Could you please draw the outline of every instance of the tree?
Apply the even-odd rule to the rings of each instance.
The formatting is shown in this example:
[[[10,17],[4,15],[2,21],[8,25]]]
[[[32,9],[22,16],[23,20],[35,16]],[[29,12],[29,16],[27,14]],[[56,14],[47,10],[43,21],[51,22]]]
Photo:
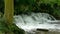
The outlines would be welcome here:
[[[3,33],[6,34],[20,34],[18,33],[23,34],[24,34],[24,30],[18,28],[13,22],[14,9],[14,0],[7,0],[3,1],[5,2],[5,7],[4,18],[7,30]]]
[[[5,8],[4,17],[5,17],[7,22],[9,22],[6,24],[11,24],[13,22],[13,18],[14,10],[14,6],[13,2],[14,4],[13,0],[5,0]]]

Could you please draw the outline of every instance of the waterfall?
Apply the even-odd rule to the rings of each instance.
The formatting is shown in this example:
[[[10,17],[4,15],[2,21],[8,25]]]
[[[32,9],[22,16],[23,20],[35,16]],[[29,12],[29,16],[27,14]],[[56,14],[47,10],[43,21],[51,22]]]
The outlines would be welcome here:
[[[44,29],[52,29],[50,28],[55,29],[57,27],[54,25],[58,25],[56,24],[51,24],[47,21],[56,21],[56,20],[53,16],[46,13],[32,13],[29,15],[25,14],[17,15],[14,16],[15,22],[16,25],[20,28],[21,28],[26,31],[26,34],[35,34],[34,30],[35,32],[37,28]]]

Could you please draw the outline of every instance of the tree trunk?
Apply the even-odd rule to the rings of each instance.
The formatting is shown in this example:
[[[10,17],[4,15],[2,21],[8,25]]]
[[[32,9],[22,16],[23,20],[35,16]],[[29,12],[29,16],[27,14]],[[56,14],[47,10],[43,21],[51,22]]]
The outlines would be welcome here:
[[[8,30],[5,32],[4,33],[5,34],[24,34],[24,30],[18,28],[13,22],[14,9],[14,0],[4,0],[5,6],[4,18],[6,26]],[[2,33],[2,34],[3,34],[3,33]]]
[[[4,16],[5,22],[7,25],[9,30],[11,31],[11,27],[13,23],[13,16],[14,12],[14,8],[13,4],[14,6],[13,2],[14,4],[13,0],[4,0],[5,5],[5,9]],[[12,34],[12,32],[9,33]],[[7,34],[7,33],[6,32],[6,34]]]
[[[5,10],[4,15],[5,19],[7,22],[7,24],[12,24],[13,20],[14,8],[14,3],[13,5],[14,1],[12,0],[5,0]]]

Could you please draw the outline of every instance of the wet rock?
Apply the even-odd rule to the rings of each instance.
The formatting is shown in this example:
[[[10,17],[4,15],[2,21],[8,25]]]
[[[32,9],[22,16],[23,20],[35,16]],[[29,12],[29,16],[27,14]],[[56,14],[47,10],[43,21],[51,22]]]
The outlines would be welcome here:
[[[44,29],[37,29],[37,31],[41,31],[48,32],[50,30]]]

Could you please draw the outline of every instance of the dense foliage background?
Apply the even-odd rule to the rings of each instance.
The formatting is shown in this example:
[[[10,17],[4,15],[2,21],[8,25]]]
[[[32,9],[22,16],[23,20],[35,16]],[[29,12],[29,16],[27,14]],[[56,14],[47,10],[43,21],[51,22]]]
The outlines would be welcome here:
[[[14,5],[15,9],[14,7],[15,13],[14,14],[16,15],[24,13],[25,14],[33,12],[37,12],[35,13],[39,12],[48,13],[52,15],[57,19],[60,19],[60,0],[14,0]],[[0,14],[3,13],[4,15],[4,0],[0,0]]]

